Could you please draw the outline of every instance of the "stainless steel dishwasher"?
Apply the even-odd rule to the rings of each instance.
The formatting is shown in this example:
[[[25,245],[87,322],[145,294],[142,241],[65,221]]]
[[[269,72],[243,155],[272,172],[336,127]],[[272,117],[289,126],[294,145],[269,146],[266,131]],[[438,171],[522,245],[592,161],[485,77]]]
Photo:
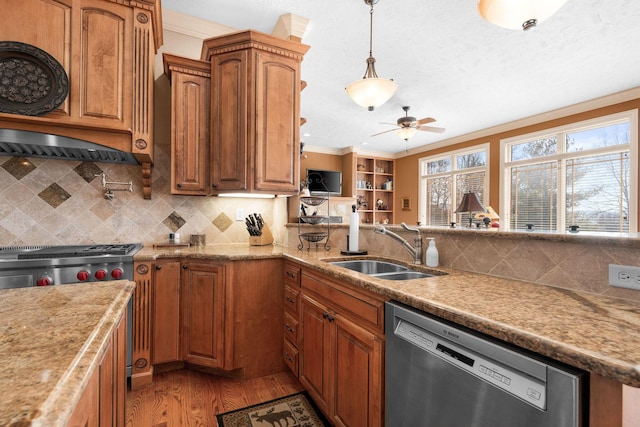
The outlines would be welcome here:
[[[389,302],[385,309],[386,354],[385,371],[386,402],[385,413],[386,427],[583,427],[588,425],[587,396],[588,378],[587,373],[538,356],[396,302]]]

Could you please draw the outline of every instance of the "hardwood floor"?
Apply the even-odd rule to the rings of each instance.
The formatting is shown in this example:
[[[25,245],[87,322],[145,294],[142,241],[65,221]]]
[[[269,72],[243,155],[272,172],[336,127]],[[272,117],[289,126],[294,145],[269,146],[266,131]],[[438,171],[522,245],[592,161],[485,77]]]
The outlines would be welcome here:
[[[145,388],[127,393],[127,427],[217,427],[215,415],[292,394],[303,390],[297,379],[288,371],[251,380],[240,380],[217,376],[187,369],[154,374],[154,382]]]

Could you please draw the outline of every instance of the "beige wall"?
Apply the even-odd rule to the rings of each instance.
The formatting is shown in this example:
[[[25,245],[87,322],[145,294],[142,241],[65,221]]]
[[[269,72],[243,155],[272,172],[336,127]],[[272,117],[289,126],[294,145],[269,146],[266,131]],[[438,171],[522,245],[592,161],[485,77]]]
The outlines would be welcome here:
[[[399,205],[401,196],[410,196],[414,202],[411,211],[398,211],[395,218],[397,222],[416,223],[418,216],[417,202],[418,198],[418,165],[419,159],[425,157],[445,152],[487,143],[490,143],[490,199],[489,203],[499,214],[501,210],[499,197],[500,167],[500,140],[534,132],[621,112],[640,108],[640,98],[629,101],[600,108],[581,113],[546,121],[540,123],[463,142],[450,146],[436,149],[397,159],[396,166],[396,188],[401,190],[396,192],[395,204]]]

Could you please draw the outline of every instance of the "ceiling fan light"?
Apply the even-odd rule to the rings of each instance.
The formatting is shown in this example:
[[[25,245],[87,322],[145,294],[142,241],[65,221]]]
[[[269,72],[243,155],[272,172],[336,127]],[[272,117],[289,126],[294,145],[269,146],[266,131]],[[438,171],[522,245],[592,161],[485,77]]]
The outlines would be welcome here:
[[[405,127],[398,130],[397,133],[398,136],[406,141],[412,137],[414,136],[417,131],[417,128],[413,127]]]
[[[482,18],[495,25],[509,29],[522,29],[526,30],[545,20],[550,17],[562,7],[566,0],[479,0],[478,5],[478,11]]]
[[[350,97],[359,105],[366,108],[370,111],[374,110],[375,107],[382,105],[391,98],[397,89],[397,85],[392,80],[380,78],[363,78],[348,85],[345,90]]]

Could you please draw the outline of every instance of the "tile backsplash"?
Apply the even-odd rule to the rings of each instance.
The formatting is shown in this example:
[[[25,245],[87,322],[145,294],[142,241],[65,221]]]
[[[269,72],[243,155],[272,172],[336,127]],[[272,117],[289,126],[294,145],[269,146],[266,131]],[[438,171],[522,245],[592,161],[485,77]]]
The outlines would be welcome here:
[[[421,228],[424,249],[426,250],[426,237],[435,237],[439,255],[440,267],[450,268],[518,280],[565,289],[581,291],[631,300],[640,301],[640,291],[608,286],[608,264],[640,266],[640,241],[636,238],[613,238],[582,235],[570,236],[519,233]],[[390,238],[373,232],[374,226],[360,226],[359,249],[368,251],[369,255],[389,257],[412,262],[412,257],[398,242]],[[346,249],[346,236],[350,229],[343,225],[332,226],[328,245],[335,249]],[[297,226],[288,225],[289,247],[294,247],[299,243]],[[399,226],[386,226],[412,243],[414,234],[405,232]],[[303,250],[316,250],[313,244],[309,245],[305,242]],[[323,251],[322,244],[318,250]]]
[[[142,192],[142,181],[140,167],[136,166],[34,158],[0,157],[0,246],[45,245],[140,242],[148,245],[167,241],[169,233],[180,233],[183,241],[188,241],[190,234],[205,234],[207,243],[248,243],[249,236],[245,228],[244,217],[253,212],[260,213],[271,228],[277,242],[283,239],[287,213],[286,198],[262,199],[180,196],[170,195],[170,145],[159,141],[155,147],[151,200],[144,200]],[[113,200],[105,200],[100,173],[105,173],[108,181],[121,182],[133,181],[134,192],[115,190]],[[243,221],[235,220],[239,209],[243,210]]]

